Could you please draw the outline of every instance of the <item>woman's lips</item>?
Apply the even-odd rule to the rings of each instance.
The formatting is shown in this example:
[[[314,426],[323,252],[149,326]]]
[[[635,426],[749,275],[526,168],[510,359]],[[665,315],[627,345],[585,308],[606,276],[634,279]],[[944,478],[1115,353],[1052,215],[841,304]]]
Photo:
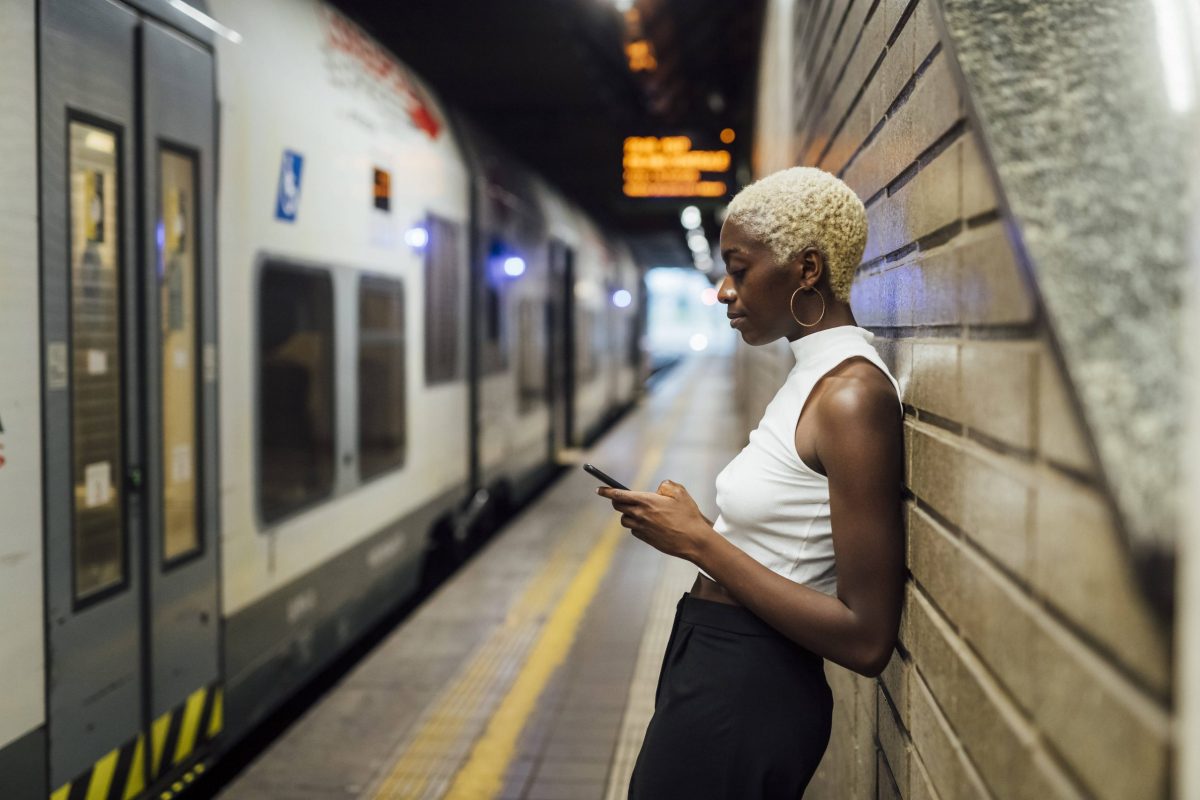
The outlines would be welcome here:
[[[744,315],[729,315],[729,322],[730,326],[734,328],[738,328],[740,324],[744,321]]]

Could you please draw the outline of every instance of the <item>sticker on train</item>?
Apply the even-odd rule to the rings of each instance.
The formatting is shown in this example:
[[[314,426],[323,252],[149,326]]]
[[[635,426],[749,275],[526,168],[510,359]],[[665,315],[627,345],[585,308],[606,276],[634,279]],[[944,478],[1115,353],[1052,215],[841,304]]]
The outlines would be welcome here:
[[[374,167],[374,187],[373,191],[374,203],[374,207],[378,210],[390,213],[390,191],[391,181],[389,172],[380,168]]]
[[[276,218],[283,221],[294,222],[297,214],[300,196],[303,156],[295,151],[285,149],[282,158],[278,185],[276,209]]]
[[[46,366],[46,382],[48,390],[61,390],[66,388],[69,380],[68,359],[68,349],[66,343],[60,341],[47,343]]]
[[[110,462],[99,462],[84,466],[85,502],[85,508],[94,508],[107,505],[113,496],[112,489],[112,466]]]

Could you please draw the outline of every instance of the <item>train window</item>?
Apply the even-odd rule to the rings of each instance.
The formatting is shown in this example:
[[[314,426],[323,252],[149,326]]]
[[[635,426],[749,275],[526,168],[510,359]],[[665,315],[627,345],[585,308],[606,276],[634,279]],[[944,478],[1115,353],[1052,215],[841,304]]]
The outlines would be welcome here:
[[[401,465],[404,461],[406,445],[405,337],[404,332],[404,294],[401,282],[382,278],[362,276],[359,287],[359,348],[358,352],[359,458],[360,477],[365,480]]]
[[[462,309],[460,231],[458,225],[431,215],[428,219],[428,241],[425,253],[424,275],[425,279],[425,381],[430,385],[453,380],[459,377],[459,329],[464,325],[464,313]]]
[[[196,318],[197,301],[196,200],[196,161],[194,156],[164,149],[160,153],[161,184],[160,188],[158,230],[159,262],[157,272],[159,282],[162,385],[162,433],[163,497],[162,555],[165,562],[199,551],[200,546],[197,499],[198,433],[196,366],[197,341]]]
[[[526,298],[522,300],[518,307],[518,412],[523,414],[545,400],[546,357],[545,320],[546,309],[540,301]]]
[[[125,583],[124,484],[122,398],[123,369],[121,328],[122,284],[120,268],[118,155],[121,141],[116,131],[73,119],[69,124],[69,161],[71,381],[71,437],[73,488],[73,518],[72,539],[75,600],[81,601]]]
[[[263,521],[271,522],[331,494],[334,476],[334,355],[333,282],[328,272],[267,261],[262,270],[259,297],[259,501]]]

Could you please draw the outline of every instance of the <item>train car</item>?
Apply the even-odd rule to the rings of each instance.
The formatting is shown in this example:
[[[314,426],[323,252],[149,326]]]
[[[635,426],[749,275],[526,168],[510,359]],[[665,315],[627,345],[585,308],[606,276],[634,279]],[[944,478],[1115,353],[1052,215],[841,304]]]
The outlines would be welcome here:
[[[630,327],[639,323],[638,308],[616,294],[631,298],[641,280],[625,246],[607,241],[596,225],[543,181],[520,167],[476,130],[466,135],[475,178],[476,264],[470,317],[475,364],[478,436],[473,438],[472,469],[483,498],[500,513],[525,500],[572,450],[592,440],[611,414],[636,399],[634,376],[639,359],[629,354]]]
[[[314,0],[190,3],[161,0],[13,0],[0,7],[1,172],[5,179],[0,300],[0,509],[0,599],[6,609],[0,671],[11,689],[0,711],[0,786],[4,797],[136,797],[183,786],[414,590],[435,545],[479,535],[529,495],[640,391],[640,278],[628,252],[542,181],[473,131],[386,50],[338,12]]]

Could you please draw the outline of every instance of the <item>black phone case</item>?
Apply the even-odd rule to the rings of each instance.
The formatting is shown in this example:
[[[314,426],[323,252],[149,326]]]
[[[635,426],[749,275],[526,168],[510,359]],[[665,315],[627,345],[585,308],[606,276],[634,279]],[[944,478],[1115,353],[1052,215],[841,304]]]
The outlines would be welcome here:
[[[628,490],[628,487],[615,480],[602,471],[590,464],[584,464],[583,469],[590,474],[612,487],[621,490]]]

